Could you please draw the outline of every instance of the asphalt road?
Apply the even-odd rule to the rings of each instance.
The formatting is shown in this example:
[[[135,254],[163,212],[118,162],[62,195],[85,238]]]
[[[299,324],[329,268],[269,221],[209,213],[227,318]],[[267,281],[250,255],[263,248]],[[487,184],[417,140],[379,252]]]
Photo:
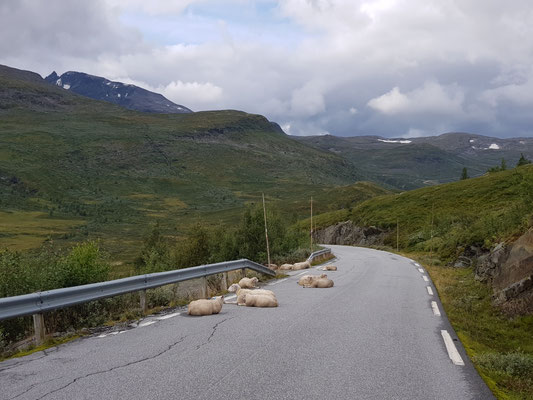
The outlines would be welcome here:
[[[424,280],[425,274],[412,261],[390,253],[367,249],[342,246],[331,246],[337,258],[338,272],[327,272],[336,285],[329,289],[304,289],[296,284],[298,271],[288,279],[275,282],[266,287],[275,291],[280,304],[279,308],[259,309],[226,304],[219,315],[200,317],[172,314],[148,316],[137,328],[114,334],[109,333],[84,338],[33,355],[0,363],[0,399],[329,399],[492,399],[492,395],[470,363],[458,341],[453,341],[459,350],[454,363],[445,344],[442,331],[448,332],[452,340],[456,337],[443,311],[432,284]],[[427,286],[433,289],[433,296],[428,291]],[[465,365],[459,365],[461,357]]]

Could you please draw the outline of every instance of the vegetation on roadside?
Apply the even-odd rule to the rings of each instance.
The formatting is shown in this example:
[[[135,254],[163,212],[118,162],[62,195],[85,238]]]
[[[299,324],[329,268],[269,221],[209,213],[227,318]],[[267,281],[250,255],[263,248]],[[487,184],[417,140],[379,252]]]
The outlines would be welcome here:
[[[491,300],[492,292],[488,286],[475,280],[473,270],[469,268],[455,268],[435,265],[435,260],[427,255],[411,254],[410,256],[419,260],[427,269],[435,285],[448,317],[476,368],[498,399],[521,400],[533,398],[533,315],[509,318],[492,305]]]

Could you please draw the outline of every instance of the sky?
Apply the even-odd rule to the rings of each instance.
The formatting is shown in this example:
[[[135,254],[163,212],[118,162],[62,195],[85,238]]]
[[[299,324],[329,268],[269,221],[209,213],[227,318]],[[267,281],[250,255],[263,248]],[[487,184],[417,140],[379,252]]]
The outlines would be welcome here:
[[[161,93],[172,101],[195,110],[234,109],[261,114],[278,123],[290,135],[317,135],[330,134],[339,136],[378,135],[385,137],[414,137],[436,135],[447,132],[468,132],[497,137],[532,137],[533,132],[533,9],[530,0],[255,0],[1,0],[0,5],[0,64],[33,71],[45,76],[53,72],[79,71],[137,85]]]

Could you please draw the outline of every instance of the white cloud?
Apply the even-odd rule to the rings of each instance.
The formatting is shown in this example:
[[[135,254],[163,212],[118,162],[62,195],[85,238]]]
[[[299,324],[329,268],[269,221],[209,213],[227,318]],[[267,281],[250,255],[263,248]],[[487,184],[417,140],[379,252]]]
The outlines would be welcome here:
[[[439,0],[231,0],[118,0],[81,2],[33,0],[3,0],[0,4],[0,23],[3,39],[0,43],[0,63],[35,71],[45,75],[53,71],[77,70],[106,77],[144,83],[144,87],[161,92],[175,102],[196,109],[233,108],[266,115],[270,120],[289,121],[292,134],[316,134],[327,131],[337,135],[372,134],[395,137],[408,133],[437,134],[442,129],[501,135],[530,133],[533,120],[530,108],[533,104],[533,52],[533,17],[530,0],[507,2],[492,0],[445,1]]]
[[[426,82],[423,86],[403,94],[398,87],[394,87],[391,91],[373,99],[368,102],[368,106],[384,114],[390,115],[401,114],[434,113],[439,114],[458,114],[462,113],[462,107],[465,97],[462,88],[455,84],[445,87],[435,82]]]
[[[313,116],[322,112],[325,111],[325,103],[323,95],[318,84],[311,82],[301,87],[293,90],[291,100],[291,112],[293,116],[308,117]]]

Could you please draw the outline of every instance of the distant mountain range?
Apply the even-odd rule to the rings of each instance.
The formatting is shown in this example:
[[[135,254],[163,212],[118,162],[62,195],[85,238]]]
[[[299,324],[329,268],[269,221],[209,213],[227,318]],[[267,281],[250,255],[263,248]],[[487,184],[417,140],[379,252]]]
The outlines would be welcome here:
[[[308,145],[340,156],[351,162],[366,179],[389,187],[406,190],[458,180],[464,167],[467,168],[469,176],[483,175],[491,167],[500,165],[503,157],[508,167],[514,167],[522,154],[529,159],[533,159],[533,138],[520,138],[502,139],[467,133],[446,133],[438,136],[405,139],[401,138],[393,139],[376,136],[339,137],[333,135],[294,137],[294,139]]]
[[[129,109],[143,112],[160,113],[189,113],[193,111],[182,105],[175,104],[160,94],[152,92],[134,85],[111,81],[105,78],[87,74],[86,73],[70,71],[66,72],[59,77],[55,71],[45,78],[45,81],[76,93],[93,99],[107,101]]]

